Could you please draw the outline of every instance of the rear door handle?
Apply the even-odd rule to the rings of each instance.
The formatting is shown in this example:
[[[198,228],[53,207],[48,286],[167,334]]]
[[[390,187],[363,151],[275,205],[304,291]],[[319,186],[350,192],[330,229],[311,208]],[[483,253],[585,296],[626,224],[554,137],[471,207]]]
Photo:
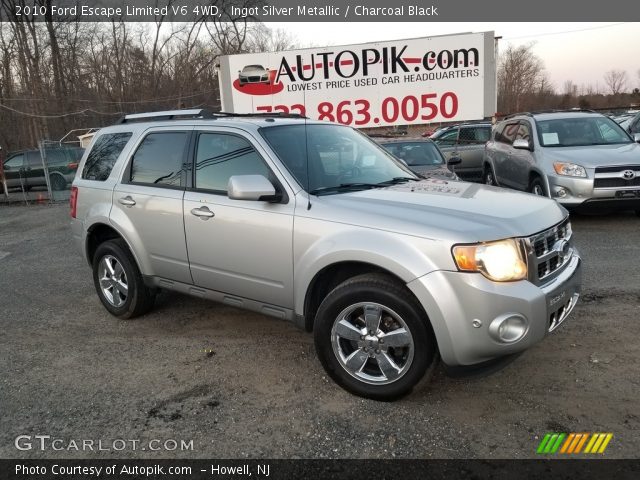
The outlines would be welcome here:
[[[199,217],[203,220],[207,220],[210,218],[215,216],[215,214],[211,211],[210,211],[208,207],[204,206],[199,208],[194,208],[191,210],[191,214],[195,216]]]
[[[118,200],[119,203],[128,207],[134,206],[136,204],[135,200],[132,199],[131,196],[127,196],[119,199]]]

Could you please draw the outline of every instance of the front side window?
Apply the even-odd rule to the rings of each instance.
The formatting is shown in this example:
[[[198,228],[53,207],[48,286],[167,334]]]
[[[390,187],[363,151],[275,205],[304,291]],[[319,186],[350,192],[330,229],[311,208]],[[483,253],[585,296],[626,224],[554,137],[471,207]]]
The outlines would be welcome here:
[[[451,146],[456,144],[458,140],[458,129],[451,129],[453,130],[446,131],[440,135],[436,134],[436,136],[431,139],[439,145],[446,146]]]
[[[130,178],[132,183],[174,187],[184,187],[186,179],[185,159],[187,142],[189,136],[189,132],[158,132],[148,134],[137,149],[132,159]]]
[[[349,127],[332,124],[291,124],[262,128],[260,132],[285,166],[302,186],[311,193],[340,193],[349,189],[365,189],[418,179],[409,169],[384,149],[363,134]]]
[[[5,162],[3,167],[7,170],[16,170],[23,167],[24,161],[24,156],[25,155],[21,154],[12,157]]]
[[[517,122],[513,122],[511,123],[507,123],[502,130],[496,132],[496,141],[510,145],[512,144],[514,140],[521,125]]]
[[[83,169],[82,178],[89,180],[105,181],[109,176],[116,161],[132,136],[132,132],[121,132],[123,133],[102,134],[95,142],[88,156]]]
[[[561,147],[633,143],[621,127],[608,117],[602,116],[583,116],[579,117],[537,121],[539,141],[542,146],[549,147]]]
[[[196,154],[195,177],[195,188],[204,189],[226,194],[229,177],[236,175],[261,175],[267,178],[271,178],[271,173],[268,167],[248,140],[235,135],[215,133],[201,133],[198,137]]]

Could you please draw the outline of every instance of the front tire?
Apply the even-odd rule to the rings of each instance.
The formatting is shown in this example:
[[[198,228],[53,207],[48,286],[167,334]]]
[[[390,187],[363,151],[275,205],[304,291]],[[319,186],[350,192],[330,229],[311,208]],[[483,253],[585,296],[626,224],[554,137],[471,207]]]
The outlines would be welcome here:
[[[339,385],[351,393],[368,398],[387,401],[407,395],[423,377],[428,368],[434,361],[436,346],[433,333],[420,305],[404,285],[383,274],[364,274],[345,281],[330,292],[320,305],[314,322],[314,337],[316,350],[323,366],[330,377]]]
[[[536,176],[532,180],[529,186],[529,193],[536,194],[534,195],[542,196],[546,197],[547,196],[545,188],[541,178]]]
[[[482,182],[486,185],[494,186],[498,186],[492,167],[489,165],[485,165],[482,176]]]
[[[95,288],[102,303],[111,314],[122,319],[134,318],[147,312],[152,308],[155,297],[154,291],[145,285],[139,269],[126,243],[121,239],[114,239],[105,242],[98,246],[93,261],[93,275]]]

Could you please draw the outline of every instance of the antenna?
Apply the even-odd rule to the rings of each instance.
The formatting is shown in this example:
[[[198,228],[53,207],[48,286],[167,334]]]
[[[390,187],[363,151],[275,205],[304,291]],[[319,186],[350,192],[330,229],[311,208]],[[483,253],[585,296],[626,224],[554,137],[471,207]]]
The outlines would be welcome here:
[[[311,206],[310,181],[309,159],[308,140],[307,121],[306,110],[307,106],[306,105],[306,88],[303,92],[303,103],[305,110],[304,124],[305,142],[306,171],[307,181],[307,191],[308,201],[307,210],[310,210],[312,205]]]

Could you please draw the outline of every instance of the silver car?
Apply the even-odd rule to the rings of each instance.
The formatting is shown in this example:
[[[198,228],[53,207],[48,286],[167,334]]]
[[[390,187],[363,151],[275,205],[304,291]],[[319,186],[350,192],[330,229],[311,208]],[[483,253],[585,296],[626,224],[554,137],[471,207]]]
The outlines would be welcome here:
[[[490,138],[492,127],[491,123],[484,122],[482,123],[472,123],[449,126],[439,130],[432,134],[429,138],[436,143],[448,161],[454,158],[460,159],[460,163],[456,168],[456,173],[461,179],[472,181],[481,181],[483,170],[483,157],[485,145]]]
[[[349,392],[387,401],[408,393],[440,356],[447,368],[467,369],[494,366],[539,342],[566,320],[576,303],[581,287],[581,259],[575,248],[567,212],[552,200],[486,186],[442,179],[421,179],[361,132],[346,126],[284,116],[221,115],[198,110],[129,115],[119,124],[99,130],[83,159],[72,187],[71,203],[72,231],[79,248],[93,270],[93,278],[98,297],[108,311],[119,318],[133,318],[149,311],[159,290],[172,290],[287,320],[313,332],[318,357],[329,375]],[[288,349],[288,340],[283,338],[281,348]]]
[[[639,135],[634,139],[610,118],[595,112],[571,110],[564,112],[534,113],[515,115],[497,125],[485,149],[483,178],[485,183],[509,187],[553,198],[567,208],[579,211],[622,209],[633,209],[640,214],[640,154]]]
[[[269,71],[261,65],[248,65],[238,72],[239,84],[241,86],[250,83],[264,83],[268,84],[270,82],[269,75]]]

